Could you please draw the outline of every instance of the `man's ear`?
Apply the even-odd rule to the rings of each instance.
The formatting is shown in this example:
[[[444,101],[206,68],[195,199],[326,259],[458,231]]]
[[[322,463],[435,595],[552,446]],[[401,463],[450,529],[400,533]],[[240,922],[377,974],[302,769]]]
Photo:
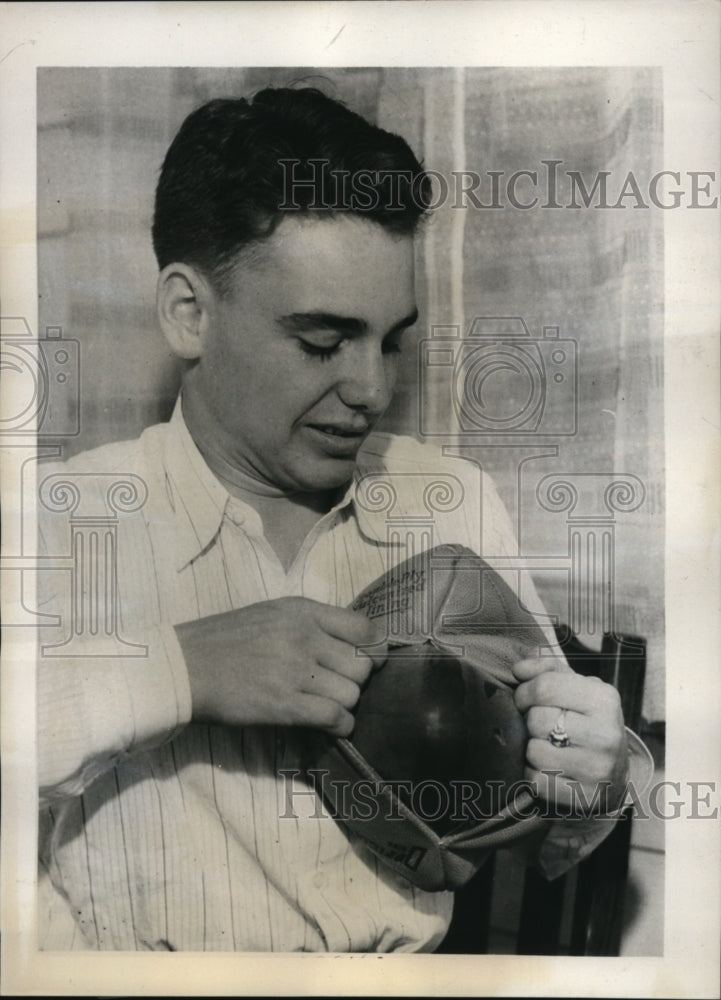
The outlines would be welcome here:
[[[185,359],[198,359],[202,354],[206,344],[208,328],[208,309],[212,292],[208,282],[193,267],[180,263],[174,263],[165,267],[159,274],[157,286],[157,307],[159,322],[163,333],[172,351],[178,356]]]

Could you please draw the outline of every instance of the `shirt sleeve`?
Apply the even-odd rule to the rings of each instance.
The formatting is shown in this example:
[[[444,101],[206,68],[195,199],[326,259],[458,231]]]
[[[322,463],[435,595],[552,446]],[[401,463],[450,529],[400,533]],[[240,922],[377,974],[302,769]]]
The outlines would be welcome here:
[[[69,658],[40,656],[38,670],[38,763],[41,804],[59,798],[79,795],[100,774],[134,752],[151,748],[170,739],[191,720],[191,700],[187,671],[171,627],[160,626],[146,635],[147,657],[85,657]]]
[[[43,614],[54,615],[57,624],[38,629],[37,681],[38,776],[41,806],[65,797],[79,796],[96,777],[128,756],[168,741],[191,720],[191,699],[189,677],[173,626],[160,624],[124,638],[137,644],[132,655],[97,655],[96,636],[73,636],[72,655],[63,655],[62,642],[69,638],[68,610],[71,593],[70,572],[46,570],[37,573],[38,608]],[[41,561],[52,550],[52,531],[44,532],[41,524],[38,537],[38,554]]]
[[[624,809],[645,794],[651,782],[654,771],[653,758],[641,739],[630,730],[626,729],[629,754],[629,762],[625,796],[618,808],[611,813],[585,818],[572,818],[551,822],[545,837],[540,843],[537,853],[528,858],[529,862],[536,864],[548,879],[556,879],[593,852],[611,833]]]

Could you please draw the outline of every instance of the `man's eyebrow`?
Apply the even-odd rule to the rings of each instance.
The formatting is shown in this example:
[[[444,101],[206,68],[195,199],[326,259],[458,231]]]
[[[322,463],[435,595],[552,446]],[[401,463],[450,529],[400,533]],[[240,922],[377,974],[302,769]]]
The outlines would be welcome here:
[[[279,317],[278,321],[280,325],[289,330],[299,332],[305,332],[313,330],[330,330],[351,335],[359,335],[365,333],[368,327],[366,321],[358,318],[339,315],[322,311],[310,311],[312,312],[294,313]]]
[[[355,317],[350,317],[322,311],[309,311],[311,312],[293,313],[279,317],[277,321],[283,328],[296,332],[305,332],[313,330],[331,330],[351,336],[357,336],[366,333],[368,329],[368,321]],[[402,319],[392,327],[389,333],[393,333],[412,325],[418,319],[418,310],[414,309],[410,314]]]
[[[419,313],[418,309],[414,308],[411,313],[410,313],[393,326],[390,333],[398,332],[415,324],[418,319]]]

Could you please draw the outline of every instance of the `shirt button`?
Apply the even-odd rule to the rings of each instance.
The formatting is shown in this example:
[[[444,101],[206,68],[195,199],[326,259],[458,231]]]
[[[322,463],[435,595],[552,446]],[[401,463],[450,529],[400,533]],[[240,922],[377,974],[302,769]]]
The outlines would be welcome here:
[[[314,874],[312,881],[314,886],[319,889],[324,887],[327,882],[327,877],[325,873],[321,871],[319,871]]]

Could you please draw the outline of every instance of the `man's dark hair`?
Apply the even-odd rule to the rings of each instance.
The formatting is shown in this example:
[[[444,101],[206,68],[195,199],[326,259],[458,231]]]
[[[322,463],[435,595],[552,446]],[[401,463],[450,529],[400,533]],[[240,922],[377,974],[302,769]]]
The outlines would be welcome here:
[[[431,199],[430,179],[403,138],[379,128],[316,89],[271,88],[260,91],[253,99],[216,99],[188,115],[166,154],[156,192],[152,240],[160,269],[175,261],[196,265],[222,291],[227,273],[241,250],[268,237],[285,215],[302,213],[321,216],[348,211],[373,221],[395,234],[413,234]]]

